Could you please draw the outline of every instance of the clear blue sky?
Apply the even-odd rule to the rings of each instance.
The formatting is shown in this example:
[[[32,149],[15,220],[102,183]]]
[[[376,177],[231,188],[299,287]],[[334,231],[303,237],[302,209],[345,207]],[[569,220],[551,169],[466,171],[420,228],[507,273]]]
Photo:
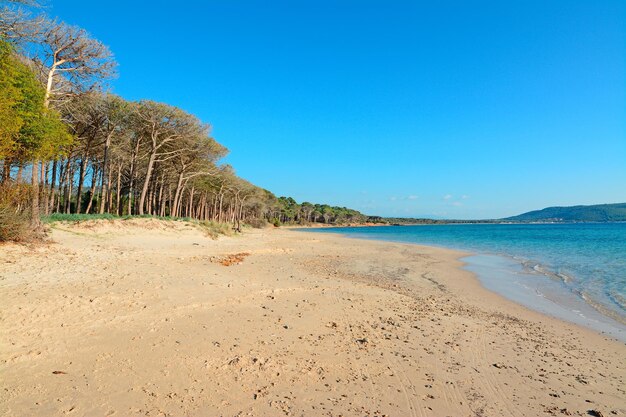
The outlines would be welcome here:
[[[149,98],[179,106],[212,124],[214,137],[232,151],[226,160],[245,178],[280,195],[288,195],[297,199],[352,207],[369,214],[408,216],[431,215],[456,218],[486,218],[506,216],[551,205],[568,205],[626,201],[626,2],[622,0],[508,1],[205,1],[51,0],[50,14],[82,27],[111,47],[119,62],[119,78],[112,83],[113,91],[129,99]]]

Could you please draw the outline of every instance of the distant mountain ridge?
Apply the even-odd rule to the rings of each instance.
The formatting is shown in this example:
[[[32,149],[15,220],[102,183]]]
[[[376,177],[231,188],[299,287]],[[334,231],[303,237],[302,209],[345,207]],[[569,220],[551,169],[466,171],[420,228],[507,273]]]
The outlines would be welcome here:
[[[550,207],[538,210],[528,212],[515,216],[501,219],[505,221],[532,222],[615,222],[626,221],[626,203],[616,203],[614,204],[584,205],[564,207]]]

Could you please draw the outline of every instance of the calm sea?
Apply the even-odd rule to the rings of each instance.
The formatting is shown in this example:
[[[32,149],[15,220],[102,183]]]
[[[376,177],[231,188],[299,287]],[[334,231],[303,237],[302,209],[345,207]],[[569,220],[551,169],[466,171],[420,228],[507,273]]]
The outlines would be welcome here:
[[[568,320],[589,326],[622,339],[626,340],[626,241],[626,223],[584,224],[478,224],[434,225],[314,229],[317,233],[339,233],[352,237],[439,246],[469,251],[475,255],[463,259],[467,264],[467,269],[475,272],[486,287],[529,307]]]

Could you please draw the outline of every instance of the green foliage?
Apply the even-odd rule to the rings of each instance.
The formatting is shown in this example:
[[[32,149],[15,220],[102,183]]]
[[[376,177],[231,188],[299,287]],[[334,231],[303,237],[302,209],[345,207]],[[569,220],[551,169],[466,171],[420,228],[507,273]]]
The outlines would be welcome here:
[[[50,158],[58,155],[64,147],[71,143],[72,139],[57,112],[44,108],[45,90],[30,68],[20,61],[13,51],[11,45],[4,41],[0,40],[0,159],[27,161],[34,159]]]
[[[316,223],[321,223],[338,225],[345,224],[364,223],[368,221],[368,216],[364,215],[356,210],[351,209],[344,207],[330,206],[326,204],[313,204],[306,201],[299,205],[292,197],[280,197],[275,199],[273,207],[270,211],[270,218],[273,223],[276,219],[279,223],[301,224]]]
[[[0,40],[0,159],[3,159],[12,154],[16,146],[16,138],[24,122],[18,108],[19,104],[23,99],[23,93],[18,86],[19,66],[18,66],[11,47],[7,42]]]
[[[121,217],[106,213],[102,214],[76,214],[56,213],[50,214],[52,215],[42,217],[42,222],[48,224],[56,222],[77,222],[93,220],[103,220],[124,219],[130,217]]]

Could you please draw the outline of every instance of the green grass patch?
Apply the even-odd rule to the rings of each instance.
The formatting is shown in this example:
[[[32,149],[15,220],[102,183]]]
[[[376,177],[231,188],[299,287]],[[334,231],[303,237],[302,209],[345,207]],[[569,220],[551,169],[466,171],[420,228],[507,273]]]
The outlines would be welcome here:
[[[107,220],[120,219],[120,217],[110,214],[73,214],[55,213],[50,215],[41,217],[41,222],[48,224],[56,222],[78,222],[83,221],[104,219]]]

